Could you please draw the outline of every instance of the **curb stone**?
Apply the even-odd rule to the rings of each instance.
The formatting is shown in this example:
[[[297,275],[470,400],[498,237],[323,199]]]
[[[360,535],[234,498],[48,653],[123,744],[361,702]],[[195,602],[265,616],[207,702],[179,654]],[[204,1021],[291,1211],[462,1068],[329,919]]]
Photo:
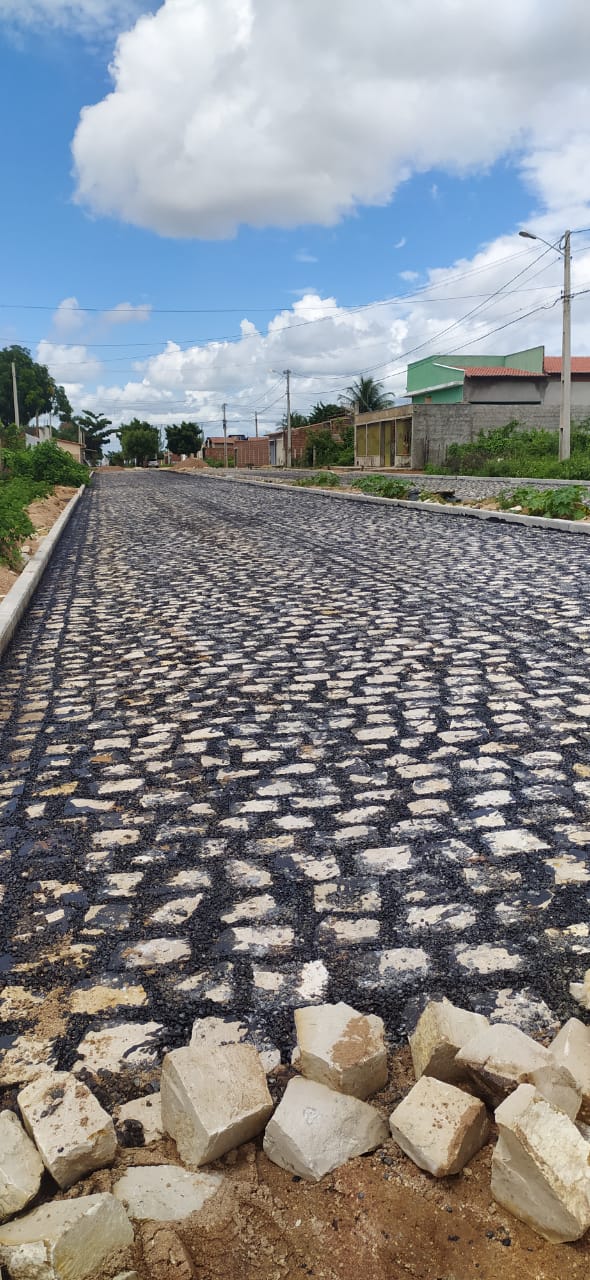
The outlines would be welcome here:
[[[433,512],[447,516],[470,517],[483,520],[524,525],[550,530],[554,529],[571,533],[590,535],[590,523],[536,516],[522,515],[508,511],[504,512],[458,505],[446,505],[442,503],[378,497],[373,495],[342,493],[335,489],[305,488],[284,482],[233,476],[205,477],[211,479],[228,479],[232,482],[273,488],[288,492],[307,493],[320,497],[376,504],[390,507],[394,506],[413,509],[423,513]]]
[[[0,604],[0,657],[10,643],[18,625],[26,610],[60,540],[62,534],[87,487],[82,484],[66,506],[35,553],[27,563],[21,573]]]

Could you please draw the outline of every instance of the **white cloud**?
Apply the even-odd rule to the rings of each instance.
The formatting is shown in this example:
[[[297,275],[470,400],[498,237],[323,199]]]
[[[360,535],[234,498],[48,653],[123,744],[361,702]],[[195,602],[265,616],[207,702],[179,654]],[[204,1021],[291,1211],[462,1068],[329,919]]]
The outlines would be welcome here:
[[[318,258],[304,249],[300,249],[295,255],[295,260],[300,263],[305,264],[314,264],[318,262]]]
[[[394,245],[394,249],[399,250],[406,246],[407,241],[405,236],[402,236]]]
[[[79,199],[100,214],[111,214],[166,235],[220,238],[234,234],[239,225],[292,227],[306,223],[329,225],[361,205],[387,203],[398,184],[413,173],[436,168],[457,173],[489,166],[500,157],[520,157],[535,191],[545,193],[557,172],[563,188],[585,199],[584,176],[590,156],[590,124],[581,123],[572,143],[572,121],[590,121],[587,67],[590,44],[590,6],[586,0],[561,0],[558,21],[548,0],[503,0],[475,9],[471,0],[355,0],[340,0],[336,23],[332,5],[303,0],[166,0],[156,14],[142,16],[132,30],[119,37],[112,65],[113,91],[99,103],[84,109],[73,144]]]
[[[48,367],[55,380],[66,388],[90,383],[98,377],[102,368],[101,362],[91,354],[85,345],[63,344],[44,339],[37,346],[36,359]]]
[[[59,304],[52,318],[52,325],[55,333],[64,339],[73,334],[78,333],[85,325],[85,314],[80,308],[76,297],[72,296],[64,299]]]
[[[142,304],[134,305],[128,302],[121,302],[109,311],[105,311],[102,315],[102,319],[107,323],[113,325],[119,325],[129,323],[143,323],[149,320],[152,309],[151,304]]]

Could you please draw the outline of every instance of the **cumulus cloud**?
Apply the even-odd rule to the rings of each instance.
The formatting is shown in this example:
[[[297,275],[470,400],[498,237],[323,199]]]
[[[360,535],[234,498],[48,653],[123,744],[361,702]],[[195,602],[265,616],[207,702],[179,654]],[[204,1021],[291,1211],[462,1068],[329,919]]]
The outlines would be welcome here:
[[[145,15],[118,40],[111,68],[113,91],[100,102],[83,110],[73,144],[78,199],[99,214],[113,215],[168,236],[231,237],[240,225],[293,227],[305,223],[330,225],[359,206],[389,202],[397,185],[413,173],[436,168],[457,173],[488,166],[504,155],[522,156],[528,178],[540,192],[551,186],[555,172],[568,189],[581,188],[590,153],[590,127],[582,124],[575,144],[570,142],[572,122],[590,120],[587,68],[590,39],[590,7],[586,0],[561,0],[558,22],[548,0],[503,0],[475,9],[471,0],[355,0],[340,0],[336,21],[332,5],[303,0],[165,0],[156,14]]]
[[[113,325],[118,325],[130,323],[145,323],[150,317],[152,309],[151,304],[142,304],[134,305],[128,302],[121,302],[110,310],[102,313],[102,319],[107,323]]]
[[[47,367],[57,383],[69,387],[78,387],[86,383],[90,383],[99,376],[102,366],[100,360],[93,356],[84,344],[62,344],[44,339],[37,346],[36,359]]]
[[[318,262],[318,258],[304,249],[300,249],[295,255],[295,260],[300,263],[305,264],[314,264]]]
[[[469,259],[427,273],[421,286],[401,297],[356,308],[341,307],[336,298],[310,293],[275,315],[263,328],[244,316],[237,339],[211,342],[184,348],[171,341],[157,354],[135,364],[133,377],[119,386],[104,381],[85,396],[85,405],[104,411],[117,422],[136,415],[164,424],[186,417],[197,418],[212,432],[221,421],[221,405],[226,400],[230,424],[252,434],[254,410],[259,409],[263,430],[278,422],[285,408],[283,369],[292,368],[293,407],[305,413],[317,399],[334,401],[360,372],[370,372],[400,397],[405,394],[407,362],[434,353],[500,353],[544,343],[548,354],[560,353],[562,263],[556,253],[512,235],[501,237]],[[590,354],[590,293],[590,245],[586,236],[574,240],[573,289],[574,351]],[[538,230],[552,242],[558,238],[562,214],[555,225],[546,220]]]

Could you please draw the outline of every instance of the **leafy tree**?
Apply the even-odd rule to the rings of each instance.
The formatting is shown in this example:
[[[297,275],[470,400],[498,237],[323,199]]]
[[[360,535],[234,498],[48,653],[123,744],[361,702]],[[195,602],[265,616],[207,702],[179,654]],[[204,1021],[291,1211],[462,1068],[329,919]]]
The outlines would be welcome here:
[[[58,438],[64,440],[77,443],[79,438],[78,428],[73,421],[62,423],[57,433]]]
[[[339,437],[334,437],[328,428],[317,427],[308,432],[304,459],[305,466],[316,466],[323,467],[332,465],[345,466],[352,466],[354,462],[354,425],[343,418]]]
[[[338,418],[343,416],[343,409],[342,405],[330,403],[325,403],[318,401],[313,407],[307,419],[309,425],[314,425],[319,424],[334,418]]]
[[[291,414],[291,425],[292,429],[303,427],[308,425],[308,420],[306,416],[294,410]],[[280,423],[280,427],[285,431],[287,427],[287,416],[285,412]]]
[[[72,417],[72,408],[63,386],[55,385],[52,407],[52,411],[57,413],[60,423],[66,423],[71,421]]]
[[[190,455],[196,454],[201,448],[203,441],[203,432],[196,422],[184,421],[179,424],[172,425],[166,428],[167,447],[172,453]]]
[[[109,465],[114,466],[123,466],[125,460],[124,455],[122,451],[110,451],[107,455],[109,461]]]
[[[16,344],[0,350],[0,421],[11,424],[15,417],[13,399],[12,372],[11,363],[15,364],[17,377],[19,409],[22,424],[26,425],[37,415],[53,412],[61,412],[65,407],[70,408],[63,388],[57,387],[46,366],[34,361],[29,350]]]
[[[120,438],[122,451],[126,460],[135,460],[141,465],[150,460],[157,459],[159,452],[159,429],[147,423],[136,418],[129,423],[122,425],[117,434]]]
[[[73,419],[76,430],[80,427],[85,434],[85,445],[86,451],[93,459],[100,460],[103,456],[105,443],[109,440],[111,433],[112,421],[103,414],[87,410]],[[73,438],[78,439],[77,435]]]
[[[383,384],[370,376],[364,377],[360,376],[352,385],[348,387],[345,394],[341,398],[341,403],[351,407],[358,403],[360,412],[368,412],[386,408],[394,405],[394,398],[383,389]]]

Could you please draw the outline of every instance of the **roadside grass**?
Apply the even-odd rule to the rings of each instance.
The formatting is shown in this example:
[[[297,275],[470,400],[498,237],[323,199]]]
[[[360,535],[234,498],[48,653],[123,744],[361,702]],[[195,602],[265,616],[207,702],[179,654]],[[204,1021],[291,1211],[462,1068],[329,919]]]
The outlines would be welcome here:
[[[571,456],[566,462],[558,462],[558,432],[540,430],[520,431],[518,422],[514,420],[501,427],[487,433],[481,431],[473,442],[462,444],[450,444],[444,465],[427,464],[425,471],[430,474],[469,475],[487,477],[515,477],[590,480],[590,418],[573,426],[571,436]]]
[[[500,510],[509,510],[518,507],[526,514],[556,519],[580,520],[590,516],[590,494],[579,486],[568,486],[563,488],[539,490],[529,486],[521,486],[509,491],[502,491],[498,496],[498,505]]]
[[[76,487],[88,482],[89,476],[88,470],[50,440],[30,449],[1,450],[0,491],[0,563],[16,571],[21,568],[22,562],[20,547],[23,541],[35,531],[27,511],[29,504],[37,499],[47,497],[57,484]]]
[[[297,479],[294,483],[299,487],[330,487],[335,488],[340,487],[339,477],[330,472],[320,472],[312,476]]]
[[[408,499],[412,487],[410,483],[396,477],[370,474],[362,476],[351,481],[351,487],[365,494],[387,498]]]

